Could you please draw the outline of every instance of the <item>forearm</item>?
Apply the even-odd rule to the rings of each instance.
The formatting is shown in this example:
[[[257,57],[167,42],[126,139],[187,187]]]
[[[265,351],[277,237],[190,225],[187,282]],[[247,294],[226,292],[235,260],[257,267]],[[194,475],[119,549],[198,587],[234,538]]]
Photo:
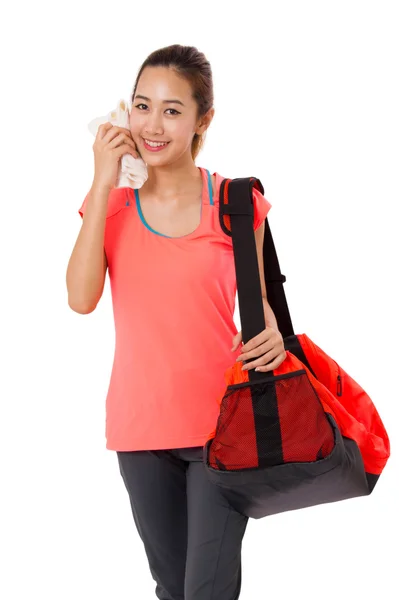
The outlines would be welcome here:
[[[266,327],[271,327],[276,330],[279,331],[278,326],[276,318],[273,311],[268,302],[266,298],[262,297],[264,309],[264,313],[266,325]]]

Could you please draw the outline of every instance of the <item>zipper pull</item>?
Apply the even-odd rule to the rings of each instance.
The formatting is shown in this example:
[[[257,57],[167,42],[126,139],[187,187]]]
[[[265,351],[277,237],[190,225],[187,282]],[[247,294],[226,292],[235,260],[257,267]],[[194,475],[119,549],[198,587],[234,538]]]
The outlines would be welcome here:
[[[339,375],[337,375],[337,396],[342,396],[342,383],[341,376]]]

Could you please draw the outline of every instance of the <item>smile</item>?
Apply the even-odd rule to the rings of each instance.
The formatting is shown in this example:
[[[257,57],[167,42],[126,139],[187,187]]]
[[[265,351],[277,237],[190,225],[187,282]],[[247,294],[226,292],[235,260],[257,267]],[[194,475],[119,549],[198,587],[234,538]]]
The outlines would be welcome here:
[[[148,143],[143,137],[144,147],[148,150],[153,152],[155,151],[159,151],[165,148],[171,142],[154,142]]]

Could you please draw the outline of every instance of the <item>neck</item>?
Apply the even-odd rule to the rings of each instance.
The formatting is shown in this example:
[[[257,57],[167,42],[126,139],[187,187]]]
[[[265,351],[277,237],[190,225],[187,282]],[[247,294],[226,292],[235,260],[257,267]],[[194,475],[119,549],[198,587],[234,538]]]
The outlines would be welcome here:
[[[151,194],[166,200],[190,193],[190,189],[195,189],[203,178],[199,168],[192,161],[188,164],[180,164],[175,163],[159,166],[153,166],[147,165],[148,174],[148,178],[143,187],[147,193]]]

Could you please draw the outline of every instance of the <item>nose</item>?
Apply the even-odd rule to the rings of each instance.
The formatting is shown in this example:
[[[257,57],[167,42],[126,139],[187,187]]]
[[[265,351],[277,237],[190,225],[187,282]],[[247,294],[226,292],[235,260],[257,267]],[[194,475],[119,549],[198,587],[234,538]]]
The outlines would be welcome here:
[[[164,130],[162,124],[161,116],[157,111],[153,111],[151,115],[148,115],[145,123],[144,130],[145,133],[148,137],[153,136],[163,135]]]

